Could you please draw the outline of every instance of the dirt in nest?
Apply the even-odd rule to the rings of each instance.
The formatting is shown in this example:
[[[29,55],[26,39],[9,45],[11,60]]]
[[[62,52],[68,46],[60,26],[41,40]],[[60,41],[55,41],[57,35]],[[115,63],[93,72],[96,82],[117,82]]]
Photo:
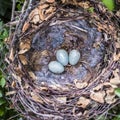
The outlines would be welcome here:
[[[39,82],[56,83],[62,84],[66,84],[72,82],[76,79],[79,80],[84,81],[84,80],[88,81],[95,72],[97,72],[97,65],[103,61],[103,58],[105,54],[105,47],[103,41],[103,37],[102,33],[97,31],[97,29],[92,27],[84,20],[72,20],[70,21],[60,21],[53,24],[54,23],[51,24],[43,31],[38,32],[33,38],[32,43],[32,50],[35,52],[30,53],[30,60],[33,65],[33,68]],[[62,49],[62,48],[68,51],[68,52],[73,49],[76,49],[80,51],[81,55],[80,61],[79,61],[77,65],[74,66],[68,65],[65,67],[65,71],[61,74],[55,74],[49,71],[48,68],[49,61],[56,60],[55,54],[58,49]]]

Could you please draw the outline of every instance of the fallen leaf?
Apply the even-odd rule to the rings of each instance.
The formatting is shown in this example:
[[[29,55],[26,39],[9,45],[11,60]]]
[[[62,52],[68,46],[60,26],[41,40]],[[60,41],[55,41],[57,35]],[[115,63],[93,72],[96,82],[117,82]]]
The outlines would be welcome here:
[[[105,102],[109,104],[111,104],[115,102],[116,102],[116,100],[115,95],[106,94],[108,95],[105,97]]]
[[[78,106],[84,108],[85,108],[90,104],[90,100],[84,97],[80,97],[77,103]]]
[[[57,8],[50,6],[52,7],[48,7],[50,8],[46,10],[45,13],[45,14],[49,14],[55,11],[56,9]]]
[[[76,88],[81,89],[82,89],[88,86],[88,83],[86,82],[79,82],[78,80],[74,80],[74,85],[75,83]]]
[[[67,99],[66,97],[57,97],[56,100],[60,103],[61,103],[65,104]]]
[[[19,58],[20,60],[23,65],[27,65],[28,64],[27,60],[28,61],[26,57],[26,56],[23,55],[19,55]]]
[[[12,47],[10,51],[9,59],[12,61],[14,60],[14,51]]]
[[[34,80],[38,79],[37,78],[33,72],[31,71],[27,72],[29,73],[30,77]]]
[[[46,0],[46,2],[50,3],[54,3],[56,1],[54,0]]]
[[[93,92],[90,94],[90,98],[95,101],[100,103],[104,103],[105,92],[104,91],[100,91],[98,92]]]
[[[120,53],[116,54],[115,52],[113,55],[113,60],[116,61],[120,60]]]
[[[29,22],[25,22],[24,26],[23,24],[22,32],[24,32],[28,29],[30,25]]]
[[[29,49],[30,49],[30,47],[31,43],[29,39],[27,39],[25,40],[20,42],[20,46],[19,44],[20,50]]]
[[[14,80],[11,85],[12,88],[15,88],[16,86],[16,82]]]
[[[39,95],[33,92],[31,92],[32,99],[36,102],[43,103],[42,99],[39,97]]]
[[[25,39],[27,40],[21,41],[19,46],[20,50],[18,53],[19,54],[23,54],[29,50],[31,46],[30,40],[29,39]]]
[[[21,85],[21,78],[13,73],[12,74],[12,75],[16,81],[17,80]]]
[[[16,91],[8,91],[10,92],[6,92],[6,96],[12,95],[16,93]]]
[[[99,91],[103,86],[103,84],[100,84],[92,89],[95,91]]]
[[[33,10],[32,11],[29,16],[30,21],[35,24],[39,23],[40,21],[39,10],[40,9],[36,8]]]
[[[114,85],[119,85],[120,83],[120,75],[118,74],[119,70],[117,69],[114,71],[113,72],[114,78],[110,79],[110,83]]]

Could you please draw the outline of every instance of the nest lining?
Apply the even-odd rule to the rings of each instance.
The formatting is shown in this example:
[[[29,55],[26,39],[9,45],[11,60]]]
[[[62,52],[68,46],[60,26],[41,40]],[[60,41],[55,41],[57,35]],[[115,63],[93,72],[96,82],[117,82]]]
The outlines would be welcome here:
[[[103,61],[103,57],[105,53],[105,48],[103,43],[102,42],[103,38],[102,37],[102,33],[98,32],[95,28],[92,28],[88,27],[88,26],[84,20],[75,20],[68,22],[58,20],[63,24],[55,24],[57,25],[46,27],[43,34],[41,31],[39,32],[33,37],[32,44],[33,51],[29,53],[31,59],[30,60],[34,69],[39,82],[46,82],[47,84],[52,83],[61,84],[62,86],[68,83],[68,84],[72,83],[76,79],[82,82],[84,81],[91,82],[89,81],[91,77],[90,73],[90,71],[93,77],[93,70],[95,75],[95,70],[96,65]],[[68,51],[68,52],[73,49],[78,49],[81,53],[81,59],[79,63],[75,66],[71,66],[69,64],[66,68],[64,73],[60,75],[58,75],[51,73],[48,69],[48,63],[53,60],[55,60],[55,54],[58,49],[64,49]],[[99,41],[99,46],[94,47]]]
[[[18,30],[15,31],[14,36],[12,40],[9,59],[10,61],[10,71],[13,77],[10,83],[10,88],[16,91],[12,98],[14,105],[26,118],[31,120],[39,118],[42,119],[58,119],[74,120],[95,118],[97,114],[98,115],[105,114],[110,108],[114,104],[119,102],[119,101],[114,94],[114,88],[118,86],[119,82],[115,84],[115,80],[113,76],[117,76],[119,79],[119,65],[118,60],[115,56],[117,51],[115,44],[117,31],[115,31],[116,27],[112,21],[110,20],[111,14],[107,12],[103,6],[99,2],[97,3],[92,1],[79,3],[79,7],[68,5],[61,7],[57,8],[58,6],[57,2],[50,4],[42,2],[38,4],[37,2],[34,6],[37,6],[30,9],[25,13],[31,12],[22,18],[20,25],[18,25]],[[68,52],[74,48],[80,50],[82,55],[81,60],[76,66],[67,66],[65,72],[59,75],[56,75],[48,71],[48,66],[49,61],[54,60],[56,50],[61,48],[65,48]],[[88,8],[94,5],[99,9],[99,12],[96,10],[93,15],[85,10],[84,6],[82,7],[82,3],[88,4]],[[106,12],[108,13],[104,15],[104,20],[100,18],[98,18]]]

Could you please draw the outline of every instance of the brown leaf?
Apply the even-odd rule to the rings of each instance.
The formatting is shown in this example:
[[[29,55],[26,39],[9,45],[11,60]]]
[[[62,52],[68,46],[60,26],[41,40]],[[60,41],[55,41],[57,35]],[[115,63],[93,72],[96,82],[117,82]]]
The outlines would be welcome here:
[[[119,69],[116,69],[114,72],[113,70],[114,78],[110,79],[110,83],[114,85],[119,85],[120,83],[120,77],[118,73],[119,71]]]
[[[32,99],[36,102],[43,103],[43,102],[39,95],[33,92],[31,92]]]
[[[100,103],[104,103],[105,92],[103,91],[99,91],[101,92],[93,92],[90,94],[90,98],[95,101]]]
[[[103,84],[100,84],[92,89],[95,91],[96,91],[100,90],[103,86]]]
[[[79,82],[78,80],[74,80],[74,81],[76,88],[81,89],[82,89],[88,86],[88,83],[86,82]]]
[[[10,51],[9,59],[12,61],[14,60],[14,51],[12,47]]]
[[[46,2],[50,3],[54,3],[56,1],[54,0],[46,0]]]
[[[28,29],[30,25],[29,22],[25,22],[24,26],[23,24],[22,32],[24,32]]]
[[[30,41],[31,40],[27,39],[24,41],[20,42],[20,46],[19,44],[20,50],[18,54],[22,54],[26,52],[30,49],[31,45]]]
[[[90,104],[90,100],[84,97],[80,97],[77,103],[78,106],[84,108],[85,108]]]
[[[56,9],[57,8],[50,6],[52,7],[48,7],[50,8],[46,10],[45,13],[45,14],[49,14],[55,11]]]
[[[29,16],[29,18],[31,21],[32,22],[35,24],[39,23],[40,21],[39,10],[40,9],[36,8],[33,10],[32,11]]]
[[[66,97],[57,97],[56,100],[60,103],[61,103],[65,104],[67,99]]]
[[[106,95],[105,99],[106,103],[111,104],[115,102],[116,101],[114,92],[114,88],[110,87],[112,88],[109,88],[106,92],[107,95]]]
[[[21,62],[23,65],[27,65],[28,64],[27,59],[24,55],[19,55],[19,58]]]
[[[38,12],[40,18],[43,22],[45,20],[44,9],[50,6],[48,4],[44,4],[39,6],[38,7],[39,11]]]
[[[14,80],[11,85],[12,88],[15,88],[16,84],[16,82]]]
[[[12,74],[12,75],[14,78],[15,79],[21,84],[21,78],[13,73]]]
[[[119,41],[115,43],[116,47],[116,48],[120,48],[120,41]]]
[[[27,72],[29,73],[30,77],[34,80],[38,79],[37,78],[33,72],[31,71]]]
[[[10,92],[6,92],[6,96],[12,95],[17,93],[15,92],[17,91],[8,91]]]
[[[116,61],[120,60],[120,53],[117,54],[115,53],[114,52],[113,57],[114,61]]]

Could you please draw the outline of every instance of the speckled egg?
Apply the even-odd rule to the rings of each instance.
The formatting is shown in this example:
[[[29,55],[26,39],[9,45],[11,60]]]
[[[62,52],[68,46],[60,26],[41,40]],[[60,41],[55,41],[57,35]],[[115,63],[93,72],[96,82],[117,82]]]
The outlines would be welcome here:
[[[56,53],[56,59],[64,66],[66,66],[68,63],[68,55],[67,51],[66,51],[63,49],[59,49]]]
[[[48,65],[49,70],[54,73],[56,74],[60,74],[60,73],[64,72],[64,66],[60,63],[56,61],[51,61]]]
[[[71,52],[70,50],[69,57],[69,62],[71,65],[75,65],[79,62],[80,56],[80,52],[77,50],[72,50]]]

